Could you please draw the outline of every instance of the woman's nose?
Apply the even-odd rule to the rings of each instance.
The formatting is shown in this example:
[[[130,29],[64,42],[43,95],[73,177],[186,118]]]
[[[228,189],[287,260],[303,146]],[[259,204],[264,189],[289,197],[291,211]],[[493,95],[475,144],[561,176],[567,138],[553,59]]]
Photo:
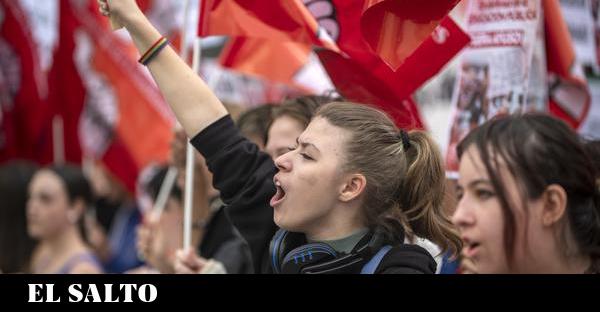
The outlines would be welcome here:
[[[290,171],[292,168],[292,162],[290,156],[292,152],[288,152],[276,158],[275,163],[276,167],[281,171]]]
[[[472,214],[464,197],[458,202],[455,212],[452,216],[451,221],[460,229],[473,224],[474,222],[474,217]]]

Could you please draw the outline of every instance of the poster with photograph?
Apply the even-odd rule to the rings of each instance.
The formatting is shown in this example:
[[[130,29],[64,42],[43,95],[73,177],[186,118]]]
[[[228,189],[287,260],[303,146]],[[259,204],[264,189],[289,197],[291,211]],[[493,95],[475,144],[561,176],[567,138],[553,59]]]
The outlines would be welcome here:
[[[450,176],[459,169],[456,154],[456,146],[471,130],[497,115],[513,113],[522,113],[532,111],[545,111],[547,106],[546,83],[546,73],[541,4],[541,0],[482,0],[469,2],[466,17],[466,29],[472,39],[471,45],[464,51],[460,62],[457,80],[453,97],[453,111],[449,131],[449,142],[446,155],[447,170]]]

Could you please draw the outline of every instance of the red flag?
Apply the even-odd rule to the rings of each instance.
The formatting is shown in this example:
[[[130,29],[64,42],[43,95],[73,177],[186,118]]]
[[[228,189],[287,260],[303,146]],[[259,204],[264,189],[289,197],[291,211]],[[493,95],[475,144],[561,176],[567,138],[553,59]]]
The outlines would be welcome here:
[[[376,56],[363,53],[359,59],[349,58],[330,51],[320,51],[319,55],[332,80],[342,95],[353,101],[374,104],[391,114],[400,127],[411,128],[423,128],[423,124],[414,101],[410,100],[412,93],[429,79],[436,74],[465,46],[469,43],[470,39],[450,18],[445,18],[433,34],[409,57],[405,61],[395,73]]]
[[[156,88],[142,71],[142,67],[134,62],[130,54],[131,46],[120,40],[109,30],[106,20],[98,14],[96,2],[73,0],[60,1],[60,41],[55,57],[51,82],[53,103],[64,119],[66,160],[70,162],[81,162],[82,154],[102,160],[109,170],[119,178],[130,191],[134,192],[137,175],[144,167],[152,162],[166,162],[172,135],[173,117]]]
[[[254,0],[206,0],[201,2],[199,26],[199,33],[200,37],[215,35],[224,35],[236,37],[258,38],[274,40],[281,42],[291,41],[311,45],[315,45],[337,50],[337,48],[320,29],[317,23],[300,0],[281,0],[271,1],[266,6],[264,1]]]
[[[365,8],[361,18],[361,29],[364,38],[374,52],[388,65],[395,71],[430,35],[459,0],[432,0],[410,1],[384,0],[365,0],[363,7]]]
[[[0,0],[0,162],[15,158],[42,161],[50,156],[42,152],[52,143],[44,140],[43,132],[44,127],[49,125],[49,120],[45,120],[47,107],[45,99],[47,91],[46,79],[40,67],[36,47],[33,40],[29,24],[20,4],[16,1]]]
[[[344,52],[336,56],[326,51],[321,52],[321,59],[330,64],[324,64],[341,94],[351,100],[375,104],[396,116],[399,124],[423,127],[419,116],[410,116],[418,110],[412,101],[407,101],[415,90],[435,74],[461,49],[469,42],[468,37],[449,18],[443,21],[435,38],[431,37],[431,29],[425,42],[418,40],[417,52],[402,57],[403,64],[396,73],[373,52],[364,38],[360,23],[366,8],[372,10],[362,27],[368,29],[378,29],[378,34],[385,34],[388,30],[380,27],[394,25],[377,23],[371,16],[378,16],[380,8],[389,8],[375,2],[331,0],[304,1],[308,7],[303,7],[301,1],[273,1],[267,9],[257,1],[214,0],[202,2],[200,35],[217,34],[256,38],[268,38],[282,42],[291,41],[307,44],[313,44],[331,48],[331,44],[326,44],[317,40],[319,29],[314,19],[338,42],[333,51],[338,52],[337,47]],[[446,12],[457,3],[456,1],[441,1],[437,6]],[[437,9],[433,14],[425,14],[426,18],[442,18],[445,14],[440,15]],[[386,17],[400,14],[384,10]],[[419,9],[413,15],[427,11]],[[314,16],[306,16],[306,9]],[[360,77],[372,77],[369,81]],[[350,88],[360,88],[358,92]],[[362,75],[352,74],[358,72]]]
[[[272,40],[265,40],[239,37],[237,38],[232,38],[225,47],[221,55],[220,61],[221,65],[246,74],[253,75],[265,78],[271,81],[291,85],[295,84],[293,80],[296,73],[307,63],[311,50],[308,45],[291,42],[283,42]]]
[[[450,17],[446,17],[434,31],[403,63],[394,74],[396,78],[394,81],[397,92],[404,96],[414,93],[417,89],[427,82],[430,78],[438,74],[442,68],[460,52],[465,47],[469,44],[470,38]],[[380,73],[380,78],[391,73],[381,65],[376,68]]]
[[[549,98],[550,102],[549,108],[552,114],[570,124],[573,128],[577,129],[581,125],[588,113],[591,103],[591,97],[581,65],[577,63],[575,51],[567,25],[562,15],[559,2],[555,0],[543,1],[545,17],[547,65],[550,82]]]
[[[449,17],[444,17],[438,27],[428,33],[426,37],[419,41],[415,51],[404,59],[401,66],[394,73],[369,46],[366,39],[369,34],[363,32],[363,29],[376,29],[386,25],[373,21],[370,15],[364,16],[364,1],[327,0],[311,1],[306,1],[308,8],[320,24],[334,39],[341,50],[356,62],[374,72],[375,76],[385,82],[392,81],[394,89],[403,98],[407,98],[419,87],[435,74],[463,48],[470,42],[469,36]],[[428,16],[438,16],[437,11],[443,11],[455,5],[456,1],[439,1],[439,8],[412,8],[417,12],[424,12],[431,11],[435,13],[422,13]],[[380,29],[377,33],[386,33],[393,30]],[[402,14],[398,12],[387,11],[387,15]],[[368,21],[375,22],[372,26],[367,25]],[[417,15],[413,11],[412,15]]]
[[[393,88],[384,83],[369,70],[351,59],[329,50],[317,51],[320,58],[332,81],[340,93],[347,99],[356,102],[375,105],[388,113],[394,120],[399,127],[406,129],[423,128],[423,124],[419,116],[417,107],[414,102],[398,97]]]
[[[371,35],[364,29],[376,29],[375,34],[387,33],[394,30],[381,29],[381,27],[391,27],[395,24],[377,22],[371,17],[377,15],[375,10],[364,18],[369,8],[390,8],[376,6],[380,1],[363,1],[319,0],[317,1],[305,1],[309,9],[318,22],[331,36],[346,56],[321,53],[321,58],[332,80],[342,95],[353,101],[372,103],[389,112],[392,111],[399,126],[411,125],[418,128],[423,126],[420,116],[406,117],[419,111],[413,101],[406,101],[420,86],[437,73],[463,48],[469,43],[470,39],[449,17],[444,18],[438,27],[423,41],[413,40],[416,50],[403,60],[395,73],[369,45],[366,36]],[[454,5],[456,1],[440,1],[442,12]],[[398,12],[394,13],[388,10],[385,15],[396,18],[403,15]],[[325,64],[332,61],[339,64],[346,64],[344,69],[332,64]],[[345,80],[353,77],[350,84]],[[371,78],[362,80],[361,76]],[[388,49],[394,50],[391,44]],[[372,42],[378,41],[377,36]],[[364,94],[370,94],[365,99]],[[435,14],[427,16],[438,16]]]

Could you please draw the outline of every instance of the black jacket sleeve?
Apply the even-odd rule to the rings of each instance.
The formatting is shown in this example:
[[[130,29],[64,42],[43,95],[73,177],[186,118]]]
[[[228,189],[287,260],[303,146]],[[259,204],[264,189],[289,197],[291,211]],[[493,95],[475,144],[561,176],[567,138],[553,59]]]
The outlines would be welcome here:
[[[277,170],[272,160],[267,154],[260,152],[257,146],[242,136],[234,124],[230,116],[226,116],[211,125],[192,139],[191,144],[205,157],[209,169],[213,174],[213,186],[220,191],[222,199],[226,206],[227,212],[232,222],[250,246],[255,272],[260,272],[268,254],[269,243],[277,228],[273,221],[273,211],[268,202],[276,191],[273,181],[273,177]]]
[[[204,235],[199,247],[199,254],[204,257],[210,259],[214,259],[222,263],[229,274],[247,274],[254,273],[254,268],[249,245],[232,223],[226,212],[224,207],[220,207],[213,215],[206,226]]]

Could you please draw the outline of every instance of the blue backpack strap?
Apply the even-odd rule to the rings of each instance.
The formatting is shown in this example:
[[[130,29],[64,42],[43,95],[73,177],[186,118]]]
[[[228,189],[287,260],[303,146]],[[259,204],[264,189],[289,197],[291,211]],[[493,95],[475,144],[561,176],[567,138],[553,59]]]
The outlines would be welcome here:
[[[374,274],[377,268],[386,254],[393,248],[389,245],[385,245],[387,246],[382,247],[371,259],[369,262],[364,265],[362,269],[360,274]]]

